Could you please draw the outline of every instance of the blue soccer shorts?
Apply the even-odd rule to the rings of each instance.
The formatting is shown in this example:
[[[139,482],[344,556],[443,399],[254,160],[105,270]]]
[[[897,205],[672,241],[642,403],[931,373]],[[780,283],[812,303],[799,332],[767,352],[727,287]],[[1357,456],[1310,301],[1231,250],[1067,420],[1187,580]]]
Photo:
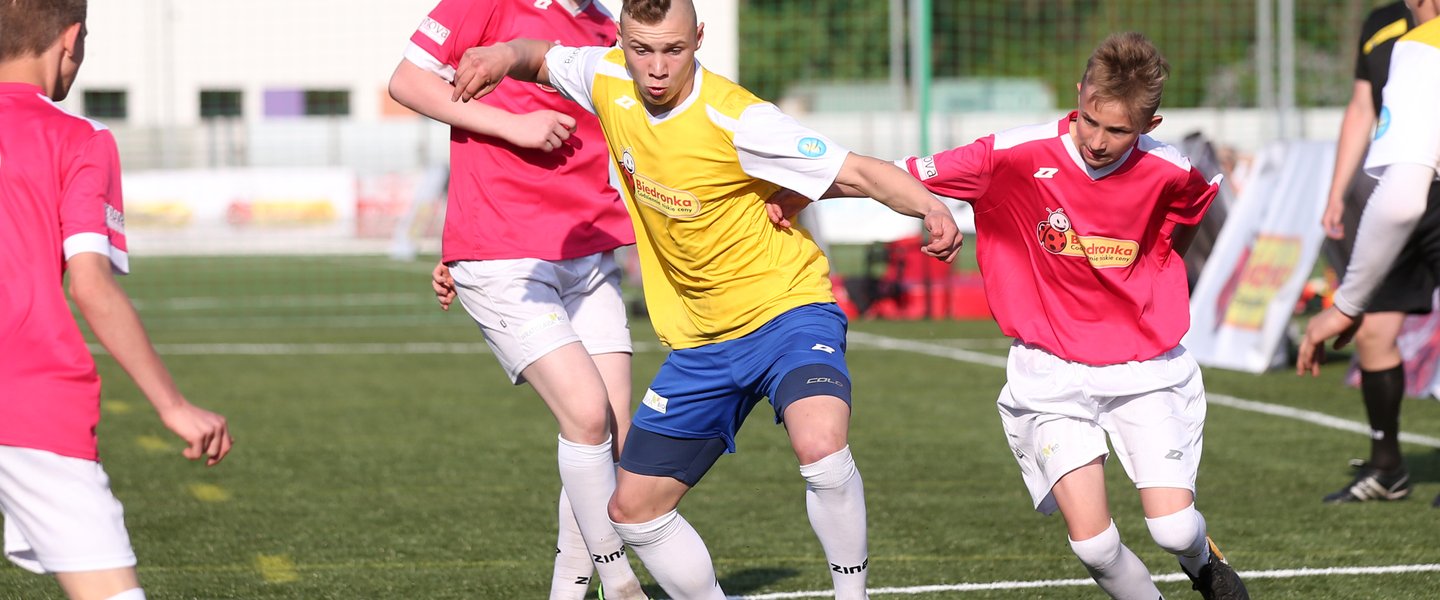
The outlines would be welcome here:
[[[851,382],[845,360],[847,318],[834,303],[804,305],[783,313],[755,331],[737,339],[672,352],[660,369],[636,412],[620,465],[632,473],[672,477],[693,486],[722,453],[736,451],[734,438],[746,417],[762,399],[769,398],[777,423],[783,423],[785,408],[799,399],[824,395],[851,402]]]

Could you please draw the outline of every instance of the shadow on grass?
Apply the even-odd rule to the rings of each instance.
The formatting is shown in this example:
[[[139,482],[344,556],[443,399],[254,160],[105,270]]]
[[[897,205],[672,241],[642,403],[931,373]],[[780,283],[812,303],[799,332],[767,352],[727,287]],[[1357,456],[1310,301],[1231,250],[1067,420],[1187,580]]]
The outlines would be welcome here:
[[[727,595],[747,595],[764,588],[778,581],[798,575],[799,571],[789,568],[775,568],[753,568],[730,574],[721,579],[721,586],[725,591]]]
[[[1404,459],[1410,474],[1412,484],[1419,484],[1440,482],[1440,449],[1431,449],[1417,452],[1406,453]]]

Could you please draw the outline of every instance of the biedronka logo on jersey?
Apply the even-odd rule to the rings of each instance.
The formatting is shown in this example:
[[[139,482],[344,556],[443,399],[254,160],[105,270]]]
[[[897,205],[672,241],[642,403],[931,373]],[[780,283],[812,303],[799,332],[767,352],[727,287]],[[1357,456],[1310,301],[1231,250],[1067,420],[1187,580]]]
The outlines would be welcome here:
[[[637,167],[633,152],[629,147],[622,152],[621,164],[627,186],[631,189],[636,200],[674,219],[690,219],[699,214],[701,203],[696,195],[688,191],[678,190],[665,186],[637,172]]]
[[[1070,221],[1063,208],[1051,211],[1047,207],[1048,217],[1037,225],[1037,236],[1042,247],[1051,254],[1086,258],[1094,269],[1126,267],[1133,263],[1138,252],[1138,243],[1134,241],[1095,236],[1080,236],[1072,230]]]

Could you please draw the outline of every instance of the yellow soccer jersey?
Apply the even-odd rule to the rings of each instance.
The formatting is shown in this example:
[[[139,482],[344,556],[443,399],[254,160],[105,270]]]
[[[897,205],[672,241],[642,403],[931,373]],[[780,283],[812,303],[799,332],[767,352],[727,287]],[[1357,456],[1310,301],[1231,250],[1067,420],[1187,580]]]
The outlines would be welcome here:
[[[671,348],[682,349],[743,337],[791,308],[818,302],[833,302],[828,261],[806,230],[782,230],[769,223],[763,201],[782,186],[817,200],[832,183],[849,151],[795,121],[736,84],[698,66],[693,93],[674,109],[657,117],[646,110],[625,67],[621,48],[555,48],[548,53],[545,61],[554,87],[599,117],[636,233],[648,310],[660,340]]]

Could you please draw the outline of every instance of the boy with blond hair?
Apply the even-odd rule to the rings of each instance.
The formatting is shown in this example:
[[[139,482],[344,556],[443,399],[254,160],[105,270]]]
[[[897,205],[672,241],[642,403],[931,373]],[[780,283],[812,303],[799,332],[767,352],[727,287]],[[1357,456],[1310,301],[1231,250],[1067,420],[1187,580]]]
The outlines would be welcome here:
[[[933,193],[968,201],[975,207],[979,265],[996,319],[1004,333],[1013,338],[1005,385],[997,402],[1004,430],[1037,510],[1048,515],[1058,510],[1066,521],[1071,548],[1103,590],[1115,598],[1151,600],[1161,596],[1144,564],[1122,542],[1109,512],[1103,473],[1108,439],[1139,492],[1149,530],[1156,543],[1174,555],[1205,599],[1247,599],[1245,587],[1208,538],[1205,519],[1194,507],[1194,491],[1202,444],[1206,405],[1199,367],[1179,342],[1189,326],[1187,277],[1181,255],[1217,191],[1177,150],[1145,136],[1162,122],[1158,110],[1169,66],[1151,42],[1140,33],[1110,35],[1091,55],[1079,85],[1078,109],[1057,121],[1007,130],[942,153],[905,160],[905,167]]]

